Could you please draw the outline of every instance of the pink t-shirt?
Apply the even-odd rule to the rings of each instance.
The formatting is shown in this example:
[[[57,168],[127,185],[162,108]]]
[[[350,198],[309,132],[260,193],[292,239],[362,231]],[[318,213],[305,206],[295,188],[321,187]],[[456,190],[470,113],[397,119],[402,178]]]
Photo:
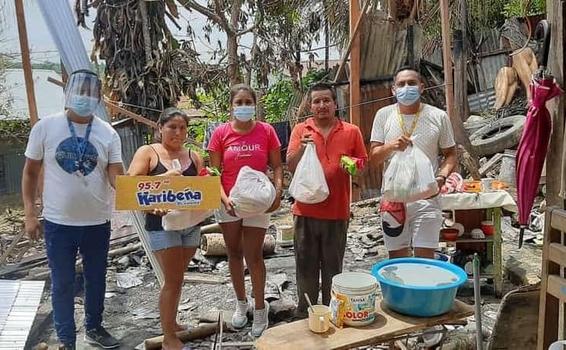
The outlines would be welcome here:
[[[269,161],[269,152],[280,148],[280,142],[273,127],[267,123],[256,121],[254,128],[248,133],[244,135],[237,133],[232,127],[230,122],[221,125],[215,129],[212,136],[207,151],[218,152],[222,155],[222,171],[221,182],[226,194],[229,195],[231,190],[235,183],[240,169],[244,166],[248,166],[257,171],[266,172]]]

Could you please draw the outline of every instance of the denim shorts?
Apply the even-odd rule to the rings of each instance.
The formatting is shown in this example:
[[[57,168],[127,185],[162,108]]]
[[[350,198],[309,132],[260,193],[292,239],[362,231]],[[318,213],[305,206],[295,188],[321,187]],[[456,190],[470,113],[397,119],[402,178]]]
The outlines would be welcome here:
[[[150,244],[152,251],[156,251],[176,247],[184,247],[182,248],[196,247],[200,247],[200,226],[195,227],[190,227],[182,230],[162,231],[147,231],[150,238]]]

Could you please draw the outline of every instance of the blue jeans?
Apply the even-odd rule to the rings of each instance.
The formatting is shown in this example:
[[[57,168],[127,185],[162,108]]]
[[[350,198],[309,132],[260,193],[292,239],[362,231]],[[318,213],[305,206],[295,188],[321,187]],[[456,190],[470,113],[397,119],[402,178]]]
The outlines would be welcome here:
[[[85,305],[85,326],[87,330],[95,329],[101,326],[106,284],[106,272],[110,233],[110,221],[104,224],[91,226],[71,226],[55,224],[46,220],[44,224],[44,230],[47,254],[51,275],[51,288],[54,324],[60,342],[68,345],[76,343],[76,330],[74,318],[74,295],[75,267],[77,252],[81,253],[84,275]]]

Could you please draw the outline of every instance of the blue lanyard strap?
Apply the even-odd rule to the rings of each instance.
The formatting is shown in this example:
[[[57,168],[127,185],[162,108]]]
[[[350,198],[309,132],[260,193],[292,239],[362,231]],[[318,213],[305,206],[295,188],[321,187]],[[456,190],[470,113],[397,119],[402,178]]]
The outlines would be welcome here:
[[[84,138],[82,142],[79,142],[74,126],[71,120],[67,118],[68,125],[77,155],[78,156],[77,161],[80,166],[84,161],[84,155],[86,151],[87,146],[92,127],[94,117],[92,117],[88,124]]]

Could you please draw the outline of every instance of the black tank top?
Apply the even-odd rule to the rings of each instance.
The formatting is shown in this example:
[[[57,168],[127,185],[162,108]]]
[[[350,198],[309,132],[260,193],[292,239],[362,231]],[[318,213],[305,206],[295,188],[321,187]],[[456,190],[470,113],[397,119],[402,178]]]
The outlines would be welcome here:
[[[145,219],[145,229],[148,231],[163,231],[162,222],[162,217],[153,214],[147,213]],[[148,176],[155,176],[165,173],[169,170],[161,163],[159,155],[155,149],[150,146],[157,155],[157,163],[155,167],[149,172]],[[197,176],[197,171],[195,163],[191,155],[191,151],[189,149],[189,156],[191,163],[189,167],[182,172],[182,176]]]

